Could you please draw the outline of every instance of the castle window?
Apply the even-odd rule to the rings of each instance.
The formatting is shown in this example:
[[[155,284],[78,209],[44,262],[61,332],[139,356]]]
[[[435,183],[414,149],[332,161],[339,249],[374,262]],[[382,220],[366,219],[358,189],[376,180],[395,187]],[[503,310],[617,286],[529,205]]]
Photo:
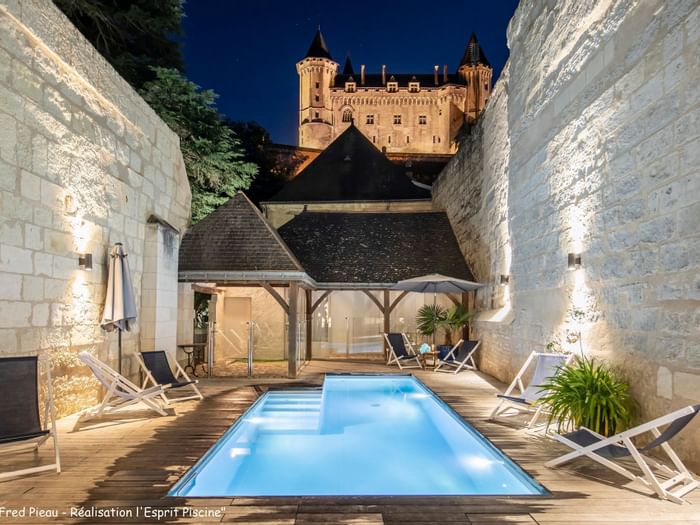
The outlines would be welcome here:
[[[486,92],[487,91],[489,90],[489,86],[488,84],[484,84],[484,88]]]
[[[425,115],[419,115],[418,120],[418,124],[421,125],[426,125],[427,123],[427,116]]]
[[[345,91],[348,92],[352,92],[352,93],[356,92],[356,83],[354,82],[346,82],[345,85]]]
[[[373,124],[374,124],[374,116],[373,114],[370,114],[366,115],[366,124],[370,125]]]
[[[320,98],[319,95],[316,95],[315,97],[315,101],[318,102],[319,102]]]
[[[393,118],[393,123],[396,124],[401,124],[401,115],[394,115]]]
[[[375,143],[376,143],[376,136],[373,136],[372,138],[372,142]]]
[[[391,136],[388,136],[388,143],[391,144]]]
[[[409,82],[408,87],[408,91],[412,93],[416,93],[420,91],[420,86],[419,82]]]
[[[315,118],[318,119],[320,115],[319,116],[319,112],[315,112]]]
[[[320,86],[319,82],[315,82],[315,88],[319,88]]]
[[[407,144],[410,143],[410,137],[408,136],[406,136],[406,142]]]
[[[345,122],[351,122],[353,119],[352,115],[352,111],[349,109],[347,109],[343,111],[342,117],[342,121]]]
[[[390,92],[398,92],[398,83],[396,82],[388,82],[387,85],[387,91]]]

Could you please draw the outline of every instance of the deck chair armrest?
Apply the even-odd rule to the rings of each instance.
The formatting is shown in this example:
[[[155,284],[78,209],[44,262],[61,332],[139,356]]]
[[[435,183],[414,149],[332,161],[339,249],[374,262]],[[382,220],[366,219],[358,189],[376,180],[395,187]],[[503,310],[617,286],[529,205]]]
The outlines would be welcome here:
[[[171,389],[171,384],[166,384],[162,385],[158,385],[145,389],[140,392],[140,395],[145,396],[149,396],[155,394],[159,394],[166,390]]]

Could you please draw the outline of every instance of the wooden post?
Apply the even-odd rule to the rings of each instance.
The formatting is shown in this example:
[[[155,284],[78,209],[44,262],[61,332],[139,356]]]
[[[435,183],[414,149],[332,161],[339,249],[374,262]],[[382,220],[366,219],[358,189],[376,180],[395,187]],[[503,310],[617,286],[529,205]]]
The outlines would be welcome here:
[[[461,295],[461,302],[463,307],[469,312],[470,310],[469,302],[470,292],[463,292]],[[470,322],[467,322],[463,328],[462,333],[462,338],[466,341],[470,339]]]
[[[383,305],[384,327],[384,333],[389,333],[390,329],[390,316],[391,312],[390,295],[390,291],[386,288],[383,292]],[[384,349],[385,357],[386,359],[389,351],[387,342],[385,337],[382,337]]]
[[[298,314],[297,310],[298,286],[297,282],[289,282],[288,307],[288,367],[288,378],[296,378],[297,368],[297,354]]]
[[[309,361],[312,359],[312,340],[313,332],[312,334],[313,313],[312,294],[312,290],[308,289],[305,289],[305,306],[306,314],[305,318],[306,324],[306,360]]]

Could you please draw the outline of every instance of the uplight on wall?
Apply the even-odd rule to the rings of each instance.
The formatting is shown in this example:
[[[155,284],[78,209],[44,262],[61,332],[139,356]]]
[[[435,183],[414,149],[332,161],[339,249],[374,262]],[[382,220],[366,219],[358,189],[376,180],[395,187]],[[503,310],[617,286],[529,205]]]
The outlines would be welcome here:
[[[90,271],[92,270],[92,254],[87,253],[85,254],[79,254],[78,263],[79,261],[79,266],[81,270]]]
[[[502,274],[501,274],[499,278],[499,284],[503,286],[509,284],[510,280],[510,275]]]
[[[573,271],[579,269],[581,266],[581,253],[568,253],[568,270]]]

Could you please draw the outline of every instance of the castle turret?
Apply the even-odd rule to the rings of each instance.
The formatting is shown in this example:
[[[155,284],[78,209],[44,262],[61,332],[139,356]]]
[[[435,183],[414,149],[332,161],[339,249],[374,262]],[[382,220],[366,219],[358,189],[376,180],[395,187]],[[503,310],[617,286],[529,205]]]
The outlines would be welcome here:
[[[465,81],[467,85],[467,95],[465,99],[464,115],[467,122],[474,122],[483,110],[490,95],[491,89],[492,68],[485,55],[479,43],[475,33],[472,33],[458,68],[458,73]]]
[[[333,116],[330,95],[330,89],[333,84],[339,65],[333,60],[319,27],[305,57],[296,65],[300,83],[299,114],[299,146],[321,149],[332,141],[332,134]]]

